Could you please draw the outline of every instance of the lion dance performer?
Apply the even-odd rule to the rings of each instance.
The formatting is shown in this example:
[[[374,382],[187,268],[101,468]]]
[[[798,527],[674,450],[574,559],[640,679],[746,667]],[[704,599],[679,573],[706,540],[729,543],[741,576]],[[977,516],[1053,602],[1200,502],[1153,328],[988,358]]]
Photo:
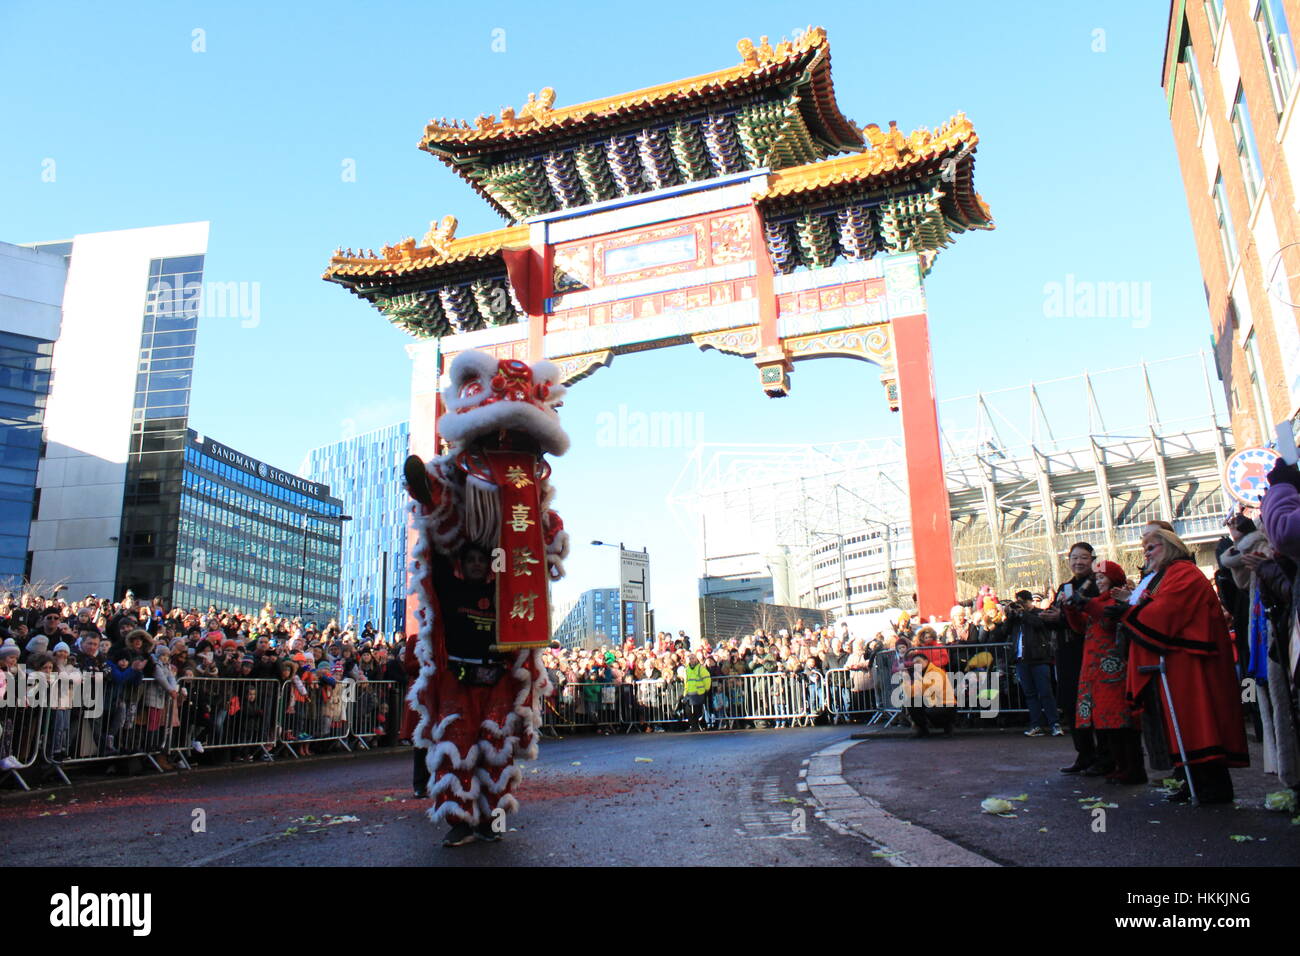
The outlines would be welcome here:
[[[519,808],[514,792],[522,773],[515,758],[535,759],[542,700],[549,689],[539,655],[549,643],[548,582],[561,577],[569,540],[559,516],[549,507],[554,495],[544,454],[562,455],[570,444],[556,412],[565,391],[554,363],[501,360],[472,350],[458,355],[451,366],[439,431],[449,451],[427,464],[414,455],[406,460],[405,474],[418,540],[413,551],[412,570],[419,631],[407,639],[406,666],[413,677],[405,730],[416,749],[416,790],[432,780],[430,820],[451,825],[444,846],[499,839],[506,814]]]

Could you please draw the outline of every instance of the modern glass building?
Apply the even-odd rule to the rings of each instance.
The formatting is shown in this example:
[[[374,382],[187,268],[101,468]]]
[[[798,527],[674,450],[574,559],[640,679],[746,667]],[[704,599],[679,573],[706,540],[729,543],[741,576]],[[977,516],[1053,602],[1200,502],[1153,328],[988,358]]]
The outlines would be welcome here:
[[[28,540],[32,518],[38,502],[36,486],[43,439],[42,430],[50,385],[53,348],[59,333],[61,303],[67,272],[66,257],[57,250],[35,250],[0,242],[0,587],[15,591],[28,573]]]
[[[340,500],[331,496],[329,486],[283,472],[189,429],[185,434],[179,483],[177,544],[171,561],[175,581],[170,600],[173,606],[228,609],[254,614],[270,603],[276,613],[324,623],[339,615],[340,527],[347,519]]]
[[[29,539],[29,579],[46,587],[62,583],[78,598],[90,593],[119,596],[130,587],[138,596],[171,598],[176,558],[181,477],[197,331],[204,297],[208,223],[197,222],[77,235],[69,240],[31,244],[22,251],[56,261],[62,271],[57,288],[34,298],[57,303],[52,356],[40,465]],[[35,261],[0,255],[25,268],[20,279],[29,286],[44,274]],[[11,324],[0,324],[3,331],[22,331]]]
[[[353,519],[344,529],[339,583],[340,623],[351,622],[358,632],[369,622],[377,630],[391,633],[404,629],[406,601],[406,522],[408,498],[404,489],[402,467],[409,449],[409,423],[403,422],[312,450],[302,471],[312,480],[329,486]]]
[[[28,573],[27,543],[35,505],[36,483],[42,443],[42,424],[50,383],[53,342],[0,331],[0,580],[22,578]]]
[[[203,255],[154,258],[149,267],[131,421],[131,438],[126,467],[122,525],[116,578],[120,592],[130,588],[140,597],[169,596],[174,584],[172,573],[178,546],[177,504],[181,494],[184,451],[199,313],[202,300]]]

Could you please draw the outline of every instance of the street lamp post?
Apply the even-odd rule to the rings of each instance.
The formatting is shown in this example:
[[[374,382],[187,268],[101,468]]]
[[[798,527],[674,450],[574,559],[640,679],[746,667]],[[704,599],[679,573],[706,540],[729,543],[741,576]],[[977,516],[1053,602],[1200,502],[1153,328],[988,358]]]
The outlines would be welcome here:
[[[886,598],[889,606],[896,606],[896,576],[892,556],[892,524],[864,515],[860,519],[865,523],[884,529],[884,556],[886,576]],[[834,487],[836,506],[837,522],[839,515],[838,494],[841,489],[862,503],[874,507],[874,504],[850,489],[836,482]]]
[[[300,572],[300,589],[299,616],[300,620],[305,618],[305,582],[307,566],[308,540],[307,532],[309,512],[302,512],[302,531],[303,539],[302,560]],[[340,537],[341,533],[342,522],[353,520],[351,515],[340,515],[336,517],[340,524]],[[316,517],[327,518],[331,516],[317,514]]]
[[[649,643],[648,620],[649,622],[648,602],[643,580],[642,596],[643,600],[639,602],[624,602],[622,595],[622,566],[620,562],[619,644],[622,644],[627,635],[626,631],[625,604],[632,603],[642,603],[646,609],[644,616],[646,625],[643,631],[643,638],[648,645]],[[591,545],[598,546],[618,547],[620,551],[620,559],[627,550],[621,541],[618,545],[597,540],[592,540]],[[642,548],[642,553],[646,554],[646,563],[648,567],[648,549]],[[633,637],[637,630],[634,618],[633,629]]]
[[[841,593],[841,617],[849,617],[849,605],[843,539],[843,535],[838,532],[828,532],[813,530],[811,534],[835,538],[837,543],[839,574]]]

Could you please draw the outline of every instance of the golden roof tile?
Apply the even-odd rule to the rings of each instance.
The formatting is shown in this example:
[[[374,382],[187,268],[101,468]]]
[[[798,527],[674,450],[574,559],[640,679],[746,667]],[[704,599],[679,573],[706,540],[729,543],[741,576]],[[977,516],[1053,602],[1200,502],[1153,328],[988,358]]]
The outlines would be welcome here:
[[[461,145],[479,144],[486,147],[499,140],[507,140],[540,132],[580,126],[593,119],[626,113],[656,110],[673,101],[689,101],[711,92],[720,92],[796,63],[813,51],[829,50],[825,29],[809,27],[793,41],[783,40],[773,48],[765,35],[757,46],[746,37],[736,44],[743,61],[738,65],[688,78],[558,109],[554,108],[555,90],[547,86],[538,94],[529,93],[527,102],[517,110],[509,106],[502,108],[500,116],[479,114],[473,124],[460,120],[432,120],[425,128],[419,147],[432,152],[441,143]]]
[[[878,176],[924,164],[956,150],[962,156],[972,151],[979,141],[973,126],[963,113],[959,113],[933,132],[923,127],[904,137],[893,120],[885,132],[874,123],[862,128],[869,147],[863,151],[774,172],[769,177],[767,188],[754,194],[756,202],[817,191],[840,184],[866,181]]]
[[[527,245],[529,238],[528,225],[514,226],[462,238],[454,238],[457,222],[454,216],[446,216],[439,222],[433,221],[419,246],[413,236],[393,245],[383,247],[377,256],[372,250],[336,250],[323,277],[329,279],[348,277],[355,278],[370,276],[398,276],[495,256],[507,248]]]

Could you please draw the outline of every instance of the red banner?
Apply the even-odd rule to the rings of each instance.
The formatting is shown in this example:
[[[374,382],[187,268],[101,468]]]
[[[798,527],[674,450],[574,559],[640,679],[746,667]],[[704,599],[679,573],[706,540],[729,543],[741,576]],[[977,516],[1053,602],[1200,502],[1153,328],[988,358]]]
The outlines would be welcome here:
[[[500,489],[501,527],[498,549],[492,561],[497,583],[497,636],[491,650],[505,652],[525,648],[549,646],[550,640],[547,565],[536,469],[537,458],[532,454],[516,452],[486,452],[493,483]]]

